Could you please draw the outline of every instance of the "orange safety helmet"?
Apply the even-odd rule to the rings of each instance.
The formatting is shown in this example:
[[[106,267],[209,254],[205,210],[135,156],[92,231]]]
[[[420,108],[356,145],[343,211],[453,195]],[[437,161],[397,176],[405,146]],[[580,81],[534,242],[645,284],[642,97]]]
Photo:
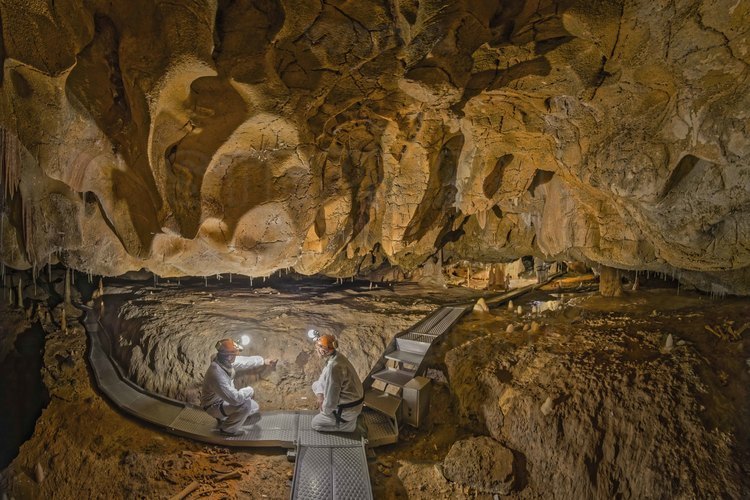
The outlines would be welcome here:
[[[319,337],[316,342],[316,345],[321,347],[328,352],[330,352],[338,348],[338,342],[335,336],[328,334]]]
[[[235,355],[242,351],[243,347],[231,339],[222,339],[216,343],[215,347],[217,351],[221,354],[233,354]]]

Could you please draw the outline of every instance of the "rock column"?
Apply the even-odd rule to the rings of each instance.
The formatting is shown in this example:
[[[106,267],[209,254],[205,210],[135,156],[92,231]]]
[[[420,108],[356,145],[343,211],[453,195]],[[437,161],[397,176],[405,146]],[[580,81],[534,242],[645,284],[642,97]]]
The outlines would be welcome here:
[[[618,297],[622,295],[622,291],[620,271],[621,270],[605,266],[602,266],[600,272],[599,292],[602,296],[609,297]]]

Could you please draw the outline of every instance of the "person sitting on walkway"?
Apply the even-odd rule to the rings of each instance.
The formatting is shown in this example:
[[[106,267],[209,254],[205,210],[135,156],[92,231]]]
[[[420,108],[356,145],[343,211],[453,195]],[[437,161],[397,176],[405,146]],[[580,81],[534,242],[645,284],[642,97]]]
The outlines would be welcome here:
[[[312,389],[315,394],[320,413],[314,416],[310,426],[316,431],[329,432],[352,432],[356,429],[358,416],[361,413],[364,393],[363,386],[353,366],[345,356],[337,351],[338,343],[334,335],[322,335],[316,341],[316,351],[320,357],[326,359],[326,363],[318,380],[312,384]]]
[[[215,346],[217,353],[213,359],[205,375],[202,388],[201,405],[207,413],[217,419],[220,433],[224,435],[235,436],[242,434],[241,428],[247,417],[259,411],[259,404],[253,399],[254,389],[249,386],[237,390],[234,385],[234,378],[237,369],[243,370],[266,366],[275,366],[278,360],[272,359],[266,360],[260,356],[237,356],[243,348],[231,339],[224,339],[217,342]]]

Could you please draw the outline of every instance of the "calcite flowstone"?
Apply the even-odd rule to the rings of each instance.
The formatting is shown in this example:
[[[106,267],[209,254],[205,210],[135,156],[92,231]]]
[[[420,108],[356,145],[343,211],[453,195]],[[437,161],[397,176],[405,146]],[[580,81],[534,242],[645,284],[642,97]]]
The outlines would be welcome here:
[[[690,284],[718,293],[750,294],[750,118],[748,1],[540,1],[536,2],[394,1],[104,1],[43,0],[1,3],[0,141],[3,167],[0,254],[5,264],[22,269],[60,261],[81,270],[109,276],[143,268],[165,276],[235,273],[261,277],[285,268],[337,276],[367,274],[385,264],[411,271],[441,249],[443,261],[508,262],[523,255],[575,259],[615,268],[667,272]]]

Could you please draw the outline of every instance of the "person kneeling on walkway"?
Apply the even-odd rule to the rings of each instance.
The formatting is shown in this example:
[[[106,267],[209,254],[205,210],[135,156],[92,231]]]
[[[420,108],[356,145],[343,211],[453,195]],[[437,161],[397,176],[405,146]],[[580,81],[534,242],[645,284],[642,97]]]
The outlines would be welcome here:
[[[338,343],[333,335],[323,335],[316,340],[316,351],[320,357],[326,359],[326,363],[318,380],[312,384],[312,389],[316,396],[320,413],[314,416],[310,425],[315,431],[332,432],[352,432],[356,429],[357,419],[362,410],[362,404],[364,400],[364,393],[363,386],[353,366],[345,356],[337,351]]]
[[[244,370],[265,366],[275,366],[278,360],[266,360],[260,356],[237,356],[243,348],[231,339],[223,339],[216,343],[217,354],[213,359],[205,375],[202,388],[201,405],[208,414],[217,419],[220,433],[226,435],[234,436],[242,434],[241,429],[247,417],[259,411],[259,404],[253,399],[254,389],[249,386],[237,390],[234,385],[234,378],[237,369]]]

